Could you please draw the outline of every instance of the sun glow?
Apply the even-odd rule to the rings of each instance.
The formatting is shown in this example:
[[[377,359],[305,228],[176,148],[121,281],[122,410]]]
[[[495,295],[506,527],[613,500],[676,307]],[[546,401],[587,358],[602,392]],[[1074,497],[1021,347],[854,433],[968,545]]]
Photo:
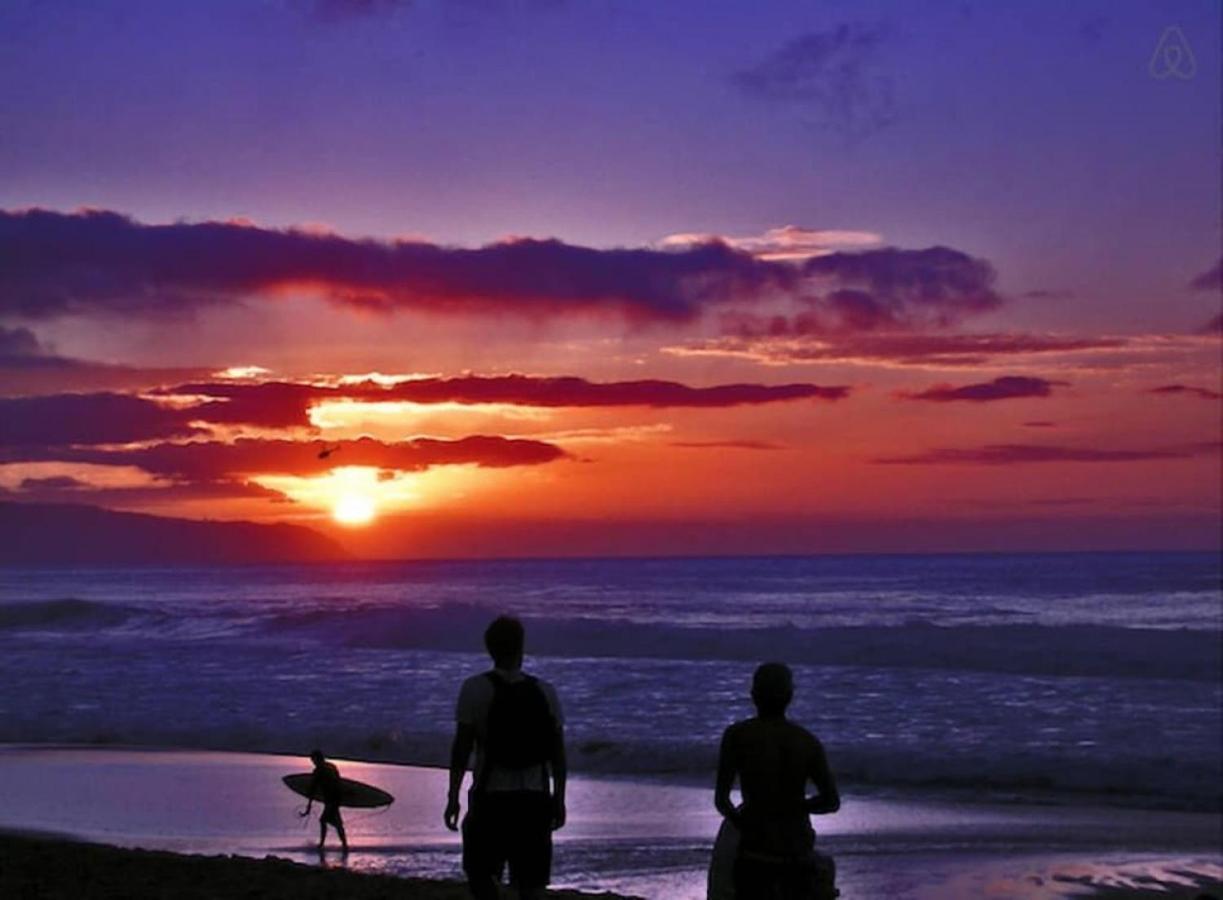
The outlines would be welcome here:
[[[376,517],[377,509],[375,501],[367,495],[355,493],[348,493],[340,496],[336,501],[332,509],[332,516],[338,523],[351,526],[367,525]]]

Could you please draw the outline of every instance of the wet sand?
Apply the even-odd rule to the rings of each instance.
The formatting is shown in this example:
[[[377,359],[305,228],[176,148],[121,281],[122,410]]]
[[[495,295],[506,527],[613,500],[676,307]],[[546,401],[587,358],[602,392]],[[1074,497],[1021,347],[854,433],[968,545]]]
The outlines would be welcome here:
[[[0,828],[37,830],[118,847],[208,855],[181,865],[174,858],[45,841],[11,852],[6,838],[0,897],[136,896],[133,888],[182,877],[212,893],[189,894],[170,889],[142,896],[377,897],[388,884],[412,897],[461,897],[458,839],[440,823],[447,775],[438,769],[338,761],[342,774],[384,787],[397,797],[387,811],[350,811],[346,816],[352,849],[345,872],[333,872],[342,857],[334,851],[324,856],[325,872],[312,845],[317,836],[317,814],[309,821],[297,817],[303,801],[280,784],[280,776],[309,768],[299,757],[215,752],[0,746]],[[1194,898],[1205,890],[1223,898],[1223,821],[1217,814],[1121,809],[1078,803],[973,802],[963,797],[850,793],[840,814],[818,820],[821,850],[836,857],[843,900],[975,900],[982,897],[1052,900],[1076,896]],[[670,900],[701,900],[718,823],[708,788],[665,783],[579,777],[570,784],[570,824],[558,834],[554,883],[559,888]],[[81,865],[80,852],[100,884],[128,884],[121,893],[31,892],[29,879],[43,872],[61,878]],[[15,883],[11,860],[39,858]],[[355,873],[380,876],[369,881],[346,881]]]
[[[312,866],[271,857],[260,860],[235,856],[182,855],[163,851],[134,850],[32,836],[0,835],[0,897],[22,900],[147,900],[170,898],[181,900],[218,900],[222,898],[313,900],[469,900],[464,884],[348,871],[341,867]],[[555,891],[548,896],[570,900],[626,900],[616,895]]]

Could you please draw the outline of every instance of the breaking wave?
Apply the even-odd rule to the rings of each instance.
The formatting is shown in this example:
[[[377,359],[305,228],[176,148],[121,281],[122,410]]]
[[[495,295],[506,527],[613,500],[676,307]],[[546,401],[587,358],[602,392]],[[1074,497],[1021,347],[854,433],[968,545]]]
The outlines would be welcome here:
[[[1017,674],[1218,680],[1223,669],[1223,646],[1216,633],[1183,629],[1145,629],[1082,625],[1057,627],[1040,625],[945,626],[914,622],[901,627],[876,626],[729,628],[705,628],[633,623],[610,624],[607,620],[526,618],[530,653],[537,656],[572,658],[640,658],[753,661],[774,658],[797,664],[889,668],[932,668]],[[318,611],[278,616],[265,624],[270,633],[353,647],[480,652],[472,639],[497,611],[479,606],[457,605],[426,609],[371,608],[362,610]]]

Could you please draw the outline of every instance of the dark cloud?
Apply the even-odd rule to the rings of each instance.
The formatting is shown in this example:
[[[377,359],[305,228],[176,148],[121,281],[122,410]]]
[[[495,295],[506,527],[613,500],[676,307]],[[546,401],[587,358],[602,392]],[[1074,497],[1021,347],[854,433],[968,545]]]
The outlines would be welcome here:
[[[772,385],[738,383],[703,387],[693,387],[670,381],[654,380],[596,383],[575,377],[539,377],[523,375],[493,377],[469,376],[446,379],[423,379],[400,383],[387,390],[391,398],[416,402],[499,403],[543,407],[600,407],[623,406],[668,407],[728,407],[810,399],[837,400],[848,396],[850,389],[845,386],[823,386],[807,383]]]
[[[800,383],[776,385],[736,384],[696,387],[661,380],[597,383],[574,377],[472,376],[412,380],[389,386],[373,382],[335,386],[282,382],[190,382],[151,392],[162,401],[132,395],[106,392],[58,394],[0,399],[0,446],[45,445],[87,445],[157,441],[198,435],[204,425],[248,426],[271,429],[314,428],[308,415],[312,405],[327,400],[468,404],[493,403],[540,407],[654,407],[722,408],[803,400],[839,400],[849,395],[849,387]]]
[[[1189,287],[1195,290],[1220,292],[1223,288],[1223,256],[1212,268],[1203,272],[1190,281]]]
[[[252,383],[212,382],[189,383],[166,389],[160,393],[217,398],[219,402],[192,407],[192,417],[212,423],[256,424],[268,427],[286,427],[308,424],[308,407],[323,400],[473,404],[490,403],[538,407],[619,407],[623,406],[717,408],[802,400],[839,400],[849,395],[850,387],[797,383],[777,385],[735,384],[695,387],[669,381],[651,380],[599,383],[576,377],[549,377],[512,374],[501,376],[464,375],[459,377],[414,379],[391,385],[369,382],[336,386],[275,382]]]
[[[421,471],[435,466],[468,464],[491,468],[542,464],[567,457],[561,448],[541,441],[490,436],[474,436],[453,440],[423,438],[389,444],[368,438],[340,442],[240,439],[231,443],[211,442],[163,443],[131,449],[111,449],[80,447],[0,447],[0,462],[55,461],[59,462],[135,466],[150,474],[179,481],[203,484],[242,480],[252,475],[267,474],[311,476],[324,474],[336,466],[367,466],[399,471]]]
[[[266,229],[243,224],[215,222],[146,225],[112,212],[92,210],[69,214],[38,210],[0,213],[0,314],[40,318],[91,312],[122,313],[183,310],[292,291],[315,292],[340,305],[378,311],[409,309],[442,313],[485,313],[545,316],[586,311],[612,311],[636,320],[683,321],[696,317],[705,305],[791,293],[799,288],[802,274],[794,266],[761,260],[716,241],[676,251],[648,249],[591,249],[553,240],[517,239],[474,249],[444,247],[420,241],[354,240],[330,233]]]
[[[971,448],[939,448],[912,455],[873,458],[871,462],[878,464],[901,465],[1000,465],[1081,462],[1132,462],[1187,459],[1218,451],[1215,444],[1204,444],[1164,449],[1111,449],[1019,444],[1000,444]]]
[[[169,408],[139,397],[116,393],[94,393],[90,394],[67,394],[33,397],[0,398],[0,446],[32,446],[86,444],[110,444],[189,437],[197,433],[185,411]]]
[[[1178,384],[1171,384],[1150,389],[1148,393],[1160,395],[1185,395],[1198,397],[1204,399],[1215,400],[1223,398],[1223,394],[1218,391],[1201,387]]]
[[[31,394],[77,390],[116,390],[126,388],[137,389],[201,377],[207,370],[191,368],[163,369],[116,365],[77,359],[57,355],[42,343],[33,332],[25,328],[6,328],[0,325],[0,395]]]
[[[44,352],[36,336],[29,329],[23,328],[10,329],[0,325],[0,364],[7,360],[22,360],[40,357]]]
[[[806,289],[796,313],[765,316],[737,309],[723,315],[723,332],[738,337],[833,337],[874,332],[898,333],[943,328],[1002,306],[1004,299],[993,286],[997,276],[991,264],[950,248],[936,247],[919,250],[884,248],[853,253],[834,253],[812,258],[801,265]]]
[[[786,43],[765,59],[732,75],[731,82],[748,96],[774,102],[794,105],[813,115],[817,125],[831,128],[851,139],[867,135],[891,123],[894,118],[894,80],[877,63],[877,57],[889,34],[885,27],[854,24],[842,24],[829,30],[805,34]]]
[[[967,401],[972,402],[989,402],[1010,399],[1048,397],[1052,395],[1054,386],[1065,386],[1067,382],[1050,380],[1037,377],[1015,376],[1002,376],[986,382],[965,385],[957,387],[949,385],[937,385],[920,392],[906,392],[898,395],[907,399],[937,402]]]
[[[110,211],[85,211],[68,214],[37,210],[0,213],[0,314],[37,319],[81,313],[147,313],[184,310],[294,292],[320,295],[341,306],[388,312],[402,309],[441,313],[544,317],[580,313],[614,313],[634,321],[685,322],[698,318],[708,307],[749,306],[767,300],[787,300],[806,311],[793,330],[851,330],[942,325],[997,307],[1003,300],[994,289],[994,271],[988,263],[944,246],[912,251],[893,248],[831,253],[798,263],[762,259],[715,239],[674,249],[591,249],[553,240],[517,239],[473,249],[445,247],[421,241],[355,240],[331,233],[267,229],[244,224],[215,222],[146,225]]]
[[[1054,428],[1058,427],[1058,423],[1052,421],[1042,420],[1035,420],[1031,421],[1026,421],[1021,424],[1025,427],[1034,428]]]
[[[89,488],[89,483],[70,476],[51,476],[49,477],[33,477],[23,479],[20,484],[20,491],[27,492],[53,491],[55,492],[80,490]]]

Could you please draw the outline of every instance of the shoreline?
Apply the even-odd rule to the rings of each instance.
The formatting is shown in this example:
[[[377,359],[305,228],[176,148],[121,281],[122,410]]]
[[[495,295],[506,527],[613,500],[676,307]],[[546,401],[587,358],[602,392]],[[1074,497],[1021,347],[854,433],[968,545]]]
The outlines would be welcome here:
[[[997,784],[970,785],[935,780],[900,784],[856,780],[850,776],[838,776],[838,784],[859,796],[889,800],[921,800],[966,805],[1066,808],[1095,807],[1129,811],[1147,811],[1223,817],[1223,796],[1199,804],[1179,803],[1168,796]],[[305,752],[296,749],[250,748],[225,743],[192,745],[56,741],[0,741],[0,754],[11,751],[62,751],[171,754],[216,753],[268,758],[305,758]],[[579,777],[631,784],[658,784],[707,789],[712,799],[712,776],[683,770],[659,771],[624,771],[584,769],[573,766],[571,759],[570,774]],[[341,763],[387,766],[402,769],[424,769],[445,772],[448,767],[444,763],[379,754],[375,752],[356,756],[329,753],[329,758]]]
[[[1223,898],[1222,818],[1213,814],[1132,810],[1064,804],[1000,803],[989,800],[849,793],[841,813],[816,820],[820,850],[837,858],[843,900],[974,900],[984,895],[1057,900],[1120,884],[1132,892],[1099,896],[1133,897],[1141,884],[1194,884]],[[315,822],[297,818],[300,800],[279,783],[282,774],[309,767],[302,757],[193,750],[21,744],[0,746],[0,775],[8,785],[0,825],[49,844],[89,842],[118,848],[261,860],[270,856],[308,869],[317,866]],[[570,823],[557,836],[553,883],[559,888],[618,897],[701,900],[719,821],[708,789],[640,779],[578,777],[570,781]],[[444,769],[339,760],[341,773],[386,788],[398,798],[387,810],[345,812],[350,838],[349,872],[443,884],[460,885],[459,840],[440,823],[446,778]]]

